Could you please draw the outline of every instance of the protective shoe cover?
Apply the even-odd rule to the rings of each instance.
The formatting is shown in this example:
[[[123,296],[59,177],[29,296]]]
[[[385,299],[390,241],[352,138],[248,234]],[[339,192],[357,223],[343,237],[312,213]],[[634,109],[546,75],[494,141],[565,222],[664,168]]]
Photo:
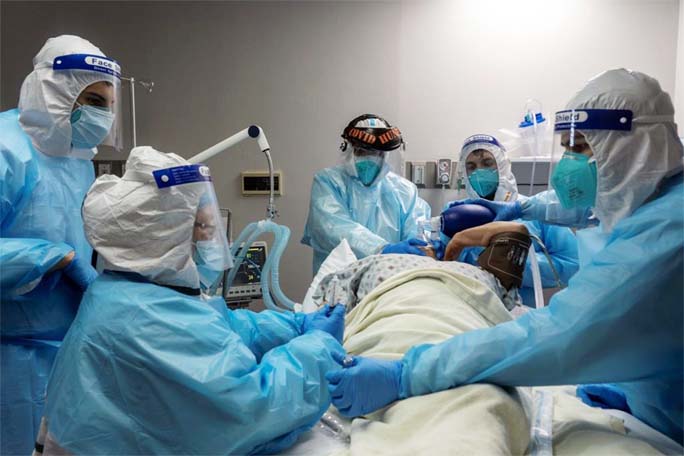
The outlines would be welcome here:
[[[422,217],[429,219],[431,210],[428,204],[419,197],[416,186],[402,177],[388,170],[386,163],[378,178],[369,186],[364,185],[355,175],[349,173],[345,165],[324,169],[316,173],[313,180],[309,212],[302,243],[314,248],[313,269],[314,275],[326,257],[343,239],[347,239],[355,255],[359,258],[378,253],[384,245],[414,238],[418,232],[417,220]]]
[[[60,350],[49,382],[47,407],[48,439],[73,454],[267,454],[281,451],[294,442],[299,434],[312,427],[330,404],[324,373],[338,369],[331,353],[345,354],[337,340],[319,329],[301,335],[303,314],[271,312],[229,311],[220,297],[207,301],[152,283],[135,274],[104,272],[86,292],[77,317]],[[155,235],[149,231],[147,240]]]
[[[160,284],[198,289],[200,284],[197,266],[192,257],[192,240],[193,228],[200,198],[204,193],[203,185],[188,184],[159,189],[156,184],[152,172],[161,169],[190,164],[177,154],[159,152],[148,145],[132,149],[126,164],[126,172],[122,178],[111,175],[103,175],[93,184],[83,204],[83,217],[86,235],[91,245],[105,261],[105,269],[138,273],[150,280]]]
[[[93,149],[71,149],[72,128],[70,120],[73,106],[80,93],[89,85],[102,81],[112,83],[116,94],[121,83],[117,76],[101,72],[82,70],[53,70],[53,64],[56,57],[74,54],[88,54],[106,57],[102,51],[85,39],[71,35],[63,35],[48,40],[33,60],[34,70],[27,76],[22,85],[19,103],[20,119],[21,126],[31,139],[33,144],[40,152],[53,156],[70,156],[76,158],[91,159],[97,151]],[[115,122],[112,128],[110,145],[120,148],[120,122]],[[117,99],[113,108],[117,109],[119,104]]]
[[[30,138],[19,124],[19,111],[15,109],[0,113],[0,248],[1,337],[0,419],[2,431],[0,438],[0,454],[31,454],[43,407],[46,381],[59,344],[75,315],[83,292],[60,271],[47,274],[72,250],[81,258],[90,259],[93,251],[85,239],[80,211],[84,197],[94,178],[94,170],[90,161],[45,155],[35,149]]]
[[[515,220],[525,225],[529,233],[540,238],[546,247],[554,267],[558,273],[562,282],[567,284],[570,279],[578,270],[578,256],[577,241],[572,231],[565,227],[550,225],[534,220],[519,220]],[[505,150],[494,137],[487,135],[474,135],[465,140],[459,160],[459,167],[465,171],[467,158],[474,150],[483,149],[491,152],[496,161],[499,175],[499,184],[494,197],[494,201],[508,202],[517,200],[524,202],[528,198],[519,194],[515,177],[512,172],[511,163],[506,154]],[[535,250],[543,287],[557,287],[557,281],[547,257],[539,245],[534,243]],[[531,262],[528,258],[525,264],[522,287],[519,291],[524,304],[530,307],[535,307]],[[459,257],[459,261],[477,265],[478,258],[484,248],[479,247],[465,249]],[[466,191],[470,198],[481,198],[467,179],[465,179]]]
[[[593,383],[619,383],[633,415],[681,443],[683,415],[683,310],[684,238],[684,183],[680,174],[664,182],[657,196],[617,223],[601,250],[593,253],[591,260],[578,271],[567,288],[553,296],[548,307],[529,312],[516,320],[487,329],[459,335],[439,345],[425,345],[412,348],[405,356],[402,382],[407,396],[429,393],[465,384],[483,382],[514,386],[530,386]],[[655,156],[662,152],[657,149],[649,152]]]

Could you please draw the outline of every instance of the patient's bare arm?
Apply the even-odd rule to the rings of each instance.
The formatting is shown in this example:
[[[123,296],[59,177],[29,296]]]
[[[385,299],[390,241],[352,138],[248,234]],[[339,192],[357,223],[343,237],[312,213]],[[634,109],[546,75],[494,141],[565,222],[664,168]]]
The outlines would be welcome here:
[[[446,248],[444,258],[445,261],[452,261],[457,259],[464,248],[481,246],[482,247],[488,246],[492,237],[500,233],[515,232],[525,234],[530,234],[524,224],[513,222],[493,222],[487,224],[465,230],[458,233],[453,236]]]

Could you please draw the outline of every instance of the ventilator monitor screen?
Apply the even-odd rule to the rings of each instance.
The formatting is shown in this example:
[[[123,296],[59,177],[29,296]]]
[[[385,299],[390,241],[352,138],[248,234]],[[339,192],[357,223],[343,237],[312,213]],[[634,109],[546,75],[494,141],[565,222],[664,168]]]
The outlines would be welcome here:
[[[266,244],[254,243],[248,250],[247,254],[236,275],[232,286],[260,283],[261,279],[261,272],[266,260]]]

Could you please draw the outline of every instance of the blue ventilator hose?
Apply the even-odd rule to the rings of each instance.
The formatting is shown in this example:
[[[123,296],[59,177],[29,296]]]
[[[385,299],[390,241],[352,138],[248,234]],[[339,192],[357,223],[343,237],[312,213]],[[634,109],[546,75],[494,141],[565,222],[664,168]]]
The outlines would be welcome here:
[[[270,254],[267,259],[262,270],[261,279],[262,294],[265,306],[269,309],[281,311],[294,309],[295,303],[282,292],[279,280],[279,272],[280,260],[290,238],[290,232],[289,228],[277,224],[269,220],[250,223],[240,234],[231,248],[231,252],[235,260],[233,267],[229,272],[224,285],[224,289],[230,289],[240,266],[243,262],[251,245],[263,234],[269,232],[274,234],[274,240]]]

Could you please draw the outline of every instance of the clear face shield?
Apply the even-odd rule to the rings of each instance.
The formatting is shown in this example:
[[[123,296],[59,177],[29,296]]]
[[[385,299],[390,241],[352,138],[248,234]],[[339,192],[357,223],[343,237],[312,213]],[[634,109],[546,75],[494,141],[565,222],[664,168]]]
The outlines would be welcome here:
[[[120,67],[116,61],[104,57],[87,54],[70,54],[54,58],[52,70],[69,72],[75,83],[84,87],[74,102],[70,120],[72,128],[72,147],[80,149],[91,149],[100,145],[106,145],[121,150],[123,146],[122,129],[122,109],[121,96]]]
[[[556,113],[554,139],[550,164],[549,187],[555,190],[557,201],[547,207],[547,215],[551,218],[558,218],[557,213],[564,210],[586,210],[595,206],[598,185],[597,164],[590,144],[587,135],[597,130],[630,131],[632,122],[632,111],[625,110],[592,109],[564,110]]]
[[[391,170],[401,175],[404,173],[404,163],[403,158],[404,142],[400,131],[396,127],[392,127],[385,121],[375,116],[369,115],[363,115],[353,120],[344,130],[342,136],[344,140],[340,147],[345,156],[345,161],[354,165],[356,175],[364,185],[370,185],[380,173],[385,162]],[[364,122],[369,125],[356,125]],[[377,122],[381,122],[381,127]],[[348,172],[353,171],[349,168]]]
[[[226,228],[222,220],[209,169],[206,165],[198,164],[170,168],[154,171],[153,174],[159,188],[171,187],[177,185],[192,185],[191,197],[197,200],[197,208],[192,229],[192,259],[196,265],[200,280],[200,290],[206,294],[212,294],[216,291],[224,272],[232,267],[233,262],[226,234]]]

